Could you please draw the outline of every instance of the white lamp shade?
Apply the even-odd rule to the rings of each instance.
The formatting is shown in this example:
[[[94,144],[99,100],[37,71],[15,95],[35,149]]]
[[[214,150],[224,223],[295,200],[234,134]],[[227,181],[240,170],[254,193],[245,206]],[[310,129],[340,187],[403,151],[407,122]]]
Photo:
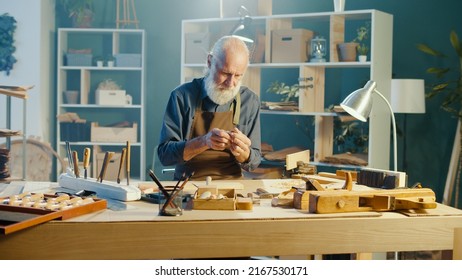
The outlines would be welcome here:
[[[392,79],[391,86],[391,104],[392,108],[395,113],[425,113],[425,94],[424,79]]]
[[[370,114],[372,107],[372,93],[376,87],[376,83],[373,81],[368,81],[364,87],[357,90],[348,95],[341,103],[340,106],[349,114],[362,122],[366,122]]]

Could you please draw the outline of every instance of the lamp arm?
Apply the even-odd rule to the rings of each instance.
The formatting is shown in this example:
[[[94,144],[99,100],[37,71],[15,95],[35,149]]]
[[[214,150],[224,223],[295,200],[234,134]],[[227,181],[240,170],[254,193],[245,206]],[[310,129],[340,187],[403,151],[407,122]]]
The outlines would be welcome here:
[[[394,161],[394,171],[397,172],[397,142],[396,123],[395,118],[392,107],[391,106],[388,100],[376,89],[373,90],[384,100],[388,107],[390,111],[392,120],[393,132],[393,137],[394,155],[393,154]]]

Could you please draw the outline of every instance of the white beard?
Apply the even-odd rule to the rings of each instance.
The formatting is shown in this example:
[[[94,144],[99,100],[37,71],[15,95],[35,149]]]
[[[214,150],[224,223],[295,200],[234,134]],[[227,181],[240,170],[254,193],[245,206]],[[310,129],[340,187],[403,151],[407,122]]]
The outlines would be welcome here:
[[[220,89],[214,81],[213,78],[213,74],[212,76],[210,72],[204,79],[205,83],[205,89],[210,99],[215,103],[219,105],[223,105],[227,103],[233,99],[238,93],[241,85],[241,81],[239,81],[237,85],[233,88],[227,89]]]

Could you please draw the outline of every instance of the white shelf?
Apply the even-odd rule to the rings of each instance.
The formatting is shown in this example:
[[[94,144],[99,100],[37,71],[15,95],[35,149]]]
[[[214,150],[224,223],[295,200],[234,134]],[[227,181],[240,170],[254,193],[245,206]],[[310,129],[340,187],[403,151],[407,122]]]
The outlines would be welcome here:
[[[100,126],[104,126],[119,122],[127,121],[137,123],[137,142],[131,142],[130,146],[135,148],[131,154],[131,176],[145,180],[146,161],[145,124],[144,118],[145,112],[145,50],[146,38],[145,31],[141,29],[116,29],[94,28],[58,28],[57,63],[57,115],[70,112],[78,114],[81,119],[85,119],[87,123],[96,122]],[[140,66],[131,67],[119,66],[109,67],[98,67],[94,64],[86,66],[66,66],[64,57],[69,49],[91,49],[93,57],[121,54],[138,54],[142,57]],[[124,105],[116,106],[95,104],[95,92],[98,84],[107,79],[113,79],[128,94],[132,96],[132,105]],[[81,159],[84,147],[95,147],[118,153],[126,146],[127,141],[113,142],[90,142],[90,128],[88,128],[88,138],[71,138],[83,140],[69,142],[73,150],[76,149]],[[58,121],[56,131],[56,149],[61,157],[66,158],[66,139],[61,139],[61,127]],[[63,95],[65,90],[79,90],[80,101],[76,104],[66,104]],[[96,159],[92,153],[92,162]]]
[[[356,69],[363,69],[369,72],[368,79],[373,80],[377,83],[378,89],[386,98],[390,98],[391,82],[393,16],[377,10],[370,9],[353,11],[252,16],[252,27],[264,36],[263,42],[264,50],[263,60],[258,63],[251,63],[242,83],[261,95],[266,89],[261,88],[261,69],[298,69],[299,77],[312,77],[315,82],[313,88],[305,87],[300,93],[301,112],[262,111],[262,114],[311,116],[315,117],[314,124],[315,134],[313,155],[315,163],[319,163],[324,158],[333,154],[334,147],[333,122],[337,114],[325,112],[329,104],[324,104],[324,97],[334,93],[326,92],[324,87],[326,72],[330,69],[340,69],[346,73]],[[313,32],[316,26],[322,26],[323,30],[327,30],[328,34],[321,34],[327,39],[329,51],[327,62],[319,63],[306,62],[292,63],[271,63],[271,56],[272,47],[271,38],[272,30],[302,28],[301,26],[313,26]],[[185,82],[193,78],[203,76],[204,63],[185,63],[186,51],[186,34],[193,33],[210,33],[210,44],[221,36],[228,35],[233,26],[238,22],[240,18],[213,18],[203,19],[182,20],[181,82]],[[374,97],[375,101],[369,120],[369,128],[368,167],[383,169],[389,169],[390,149],[390,114],[387,107],[381,104],[381,100]],[[356,21],[370,21],[370,50],[367,62],[340,62],[337,53],[337,44],[351,38],[345,31],[350,24],[355,24]],[[357,77],[356,81],[359,85],[366,77]],[[259,5],[271,5],[270,1],[261,1]],[[262,130],[268,129],[262,126]]]

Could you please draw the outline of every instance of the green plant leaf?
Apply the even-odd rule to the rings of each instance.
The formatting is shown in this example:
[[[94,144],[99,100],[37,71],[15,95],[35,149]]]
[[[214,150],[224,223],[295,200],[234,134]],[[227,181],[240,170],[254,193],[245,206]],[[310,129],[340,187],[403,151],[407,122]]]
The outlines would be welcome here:
[[[447,88],[449,84],[447,83],[443,83],[441,84],[440,84],[433,86],[432,90],[435,91],[441,91]]]
[[[425,44],[417,44],[417,48],[421,51],[428,54],[433,55],[431,56],[445,57],[445,55],[438,51],[432,48]]]
[[[459,57],[462,57],[462,49],[460,43],[460,42],[457,35],[455,31],[453,29],[450,34],[450,41],[452,46],[455,50]]]

